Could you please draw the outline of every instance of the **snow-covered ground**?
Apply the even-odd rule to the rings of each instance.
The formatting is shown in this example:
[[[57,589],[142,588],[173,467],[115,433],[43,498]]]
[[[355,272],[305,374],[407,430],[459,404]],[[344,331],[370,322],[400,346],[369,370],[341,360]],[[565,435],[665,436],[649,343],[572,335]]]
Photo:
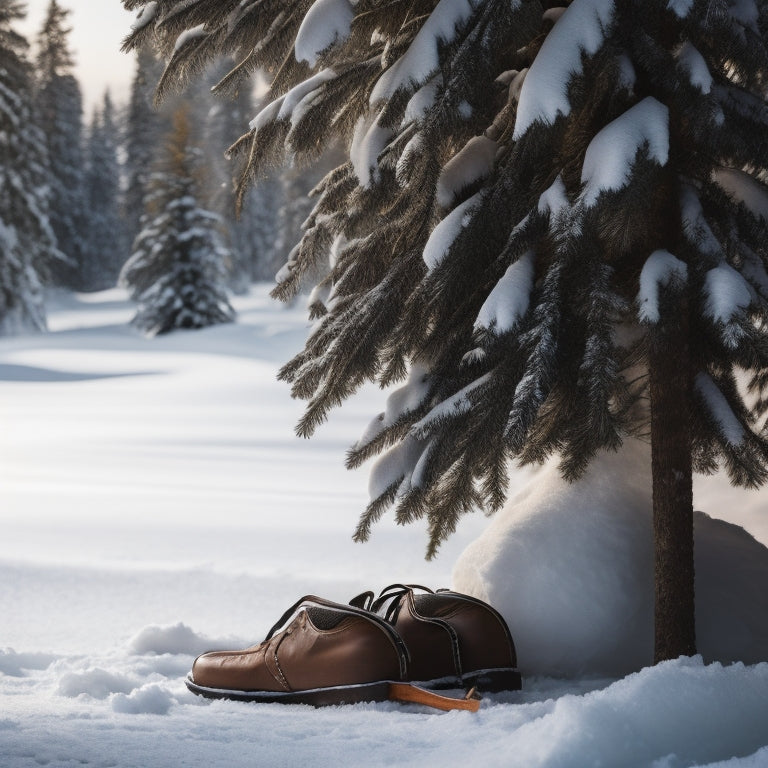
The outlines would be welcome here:
[[[303,309],[274,306],[263,285],[237,301],[240,323],[146,341],[125,324],[133,311],[121,292],[54,297],[49,314],[51,334],[0,340],[0,766],[290,766],[583,766],[768,766],[768,665],[705,665],[698,659],[671,662],[621,679],[525,679],[523,692],[486,698],[479,713],[434,713],[412,705],[374,704],[316,710],[307,707],[203,702],[187,692],[182,682],[196,653],[212,647],[234,647],[258,641],[287,606],[308,592],[343,601],[363,590],[405,580],[447,587],[456,557],[488,524],[483,518],[468,518],[433,563],[423,561],[425,540],[417,528],[401,529],[384,520],[368,545],[354,545],[349,537],[367,497],[365,472],[345,472],[342,456],[384,401],[373,387],[350,402],[309,443],[295,438],[292,429],[302,409],[275,378],[277,367],[299,349],[307,329]],[[768,544],[768,522],[763,495],[735,493],[715,478],[697,486],[697,506],[744,526]]]

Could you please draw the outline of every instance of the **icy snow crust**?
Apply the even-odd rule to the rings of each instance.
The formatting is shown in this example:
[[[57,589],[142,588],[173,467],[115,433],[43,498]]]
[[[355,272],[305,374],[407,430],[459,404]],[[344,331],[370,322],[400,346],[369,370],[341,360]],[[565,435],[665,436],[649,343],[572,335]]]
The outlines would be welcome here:
[[[547,471],[512,472],[512,494],[536,479],[518,498],[539,499],[541,514],[519,517],[520,547],[501,563],[485,537],[480,565],[506,595],[498,604],[508,612],[526,676],[522,693],[485,696],[480,713],[437,714],[412,705],[368,704],[329,709],[203,701],[189,694],[182,683],[195,655],[206,648],[241,647],[260,640],[289,604],[310,591],[338,600],[400,580],[447,586],[459,553],[488,525],[482,517],[467,517],[433,563],[423,562],[424,530],[380,522],[369,545],[354,545],[349,537],[366,497],[366,473],[343,470],[343,455],[383,396],[373,387],[345,405],[312,441],[296,440],[291,431],[303,408],[275,378],[278,366],[301,346],[307,332],[304,307],[285,309],[267,300],[268,285],[235,302],[240,323],[146,341],[126,325],[134,310],[120,291],[57,299],[49,309],[51,334],[0,339],[0,764],[5,768],[92,766],[163,768],[171,766],[457,766],[580,768],[586,765],[747,768],[768,765],[768,665],[704,665],[699,658],[672,662],[618,679],[591,674],[569,679],[542,676],[547,658],[575,669],[606,647],[617,658],[645,594],[638,565],[649,546],[644,524],[633,516],[647,501],[627,467],[645,466],[642,455],[629,455],[573,502]],[[700,590],[713,596],[697,613],[703,653],[725,627],[734,652],[765,622],[766,612],[743,610],[766,596],[764,550],[740,527],[698,517],[697,570]],[[744,525],[768,543],[764,494],[733,491],[722,477],[697,481],[696,506]],[[385,419],[420,405],[426,383],[416,371],[408,388],[391,396]],[[616,518],[594,511],[619,498]],[[549,550],[530,549],[549,540]]]

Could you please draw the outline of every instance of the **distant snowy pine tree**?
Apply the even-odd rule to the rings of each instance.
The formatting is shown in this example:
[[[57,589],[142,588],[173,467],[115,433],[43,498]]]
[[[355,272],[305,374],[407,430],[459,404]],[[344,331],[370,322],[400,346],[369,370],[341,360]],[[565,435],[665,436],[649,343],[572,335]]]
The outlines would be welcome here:
[[[152,104],[154,87],[162,72],[163,65],[146,45],[136,52],[136,69],[132,84],[125,130],[125,162],[126,188],[124,196],[124,216],[128,248],[140,231],[140,222],[150,173],[156,159],[157,149],[170,129],[170,109],[156,110]]]
[[[63,271],[57,267],[52,278],[68,287],[81,288],[80,272],[82,255],[81,245],[85,208],[83,174],[84,166],[82,139],[82,98],[79,84],[72,72],[73,62],[68,39],[71,29],[65,26],[68,13],[56,0],[51,0],[38,40],[37,75],[38,80],[36,100],[50,166],[51,210],[51,222],[59,248],[68,259],[69,267]]]
[[[120,214],[120,170],[118,156],[117,132],[112,101],[107,91],[104,98],[101,110],[95,110],[87,139],[86,164],[84,183],[88,215],[83,237],[80,276],[80,288],[87,291],[100,290],[114,286],[121,268],[127,257],[124,248],[123,224]]]
[[[230,273],[230,285],[237,294],[246,292],[251,282],[253,267],[263,256],[258,250],[258,236],[255,230],[256,222],[252,216],[253,196],[249,197],[245,202],[243,215],[238,217],[235,204],[236,182],[234,170],[223,150],[233,144],[242,133],[242,126],[249,121],[253,113],[253,83],[247,78],[229,99],[206,99],[208,108],[205,120],[205,146],[209,151],[208,165],[211,169],[212,177],[210,181],[210,203],[213,210],[220,215],[232,250],[232,267]],[[231,60],[222,60],[208,73],[208,80],[214,85],[231,67]],[[267,223],[274,227],[274,215],[272,221]]]
[[[177,329],[197,329],[234,320],[234,313],[226,293],[226,264],[232,255],[223,244],[219,231],[220,217],[198,206],[195,175],[197,160],[189,139],[189,125],[184,107],[178,109],[174,118],[174,128],[167,142],[164,155],[150,178],[142,229],[135,242],[133,254],[123,267],[119,283],[130,290],[139,307],[133,324],[150,336],[167,333]]]
[[[286,237],[281,227],[282,221],[281,212],[286,204],[286,192],[283,176],[277,171],[270,171],[259,178],[248,191],[244,199],[240,216],[244,224],[249,228],[252,251],[250,263],[250,276],[253,281],[273,280],[285,261],[284,257]]]
[[[330,259],[330,271],[312,311],[319,323],[302,353],[282,370],[295,395],[310,401],[298,431],[307,435],[367,379],[386,385],[408,378],[348,456],[351,467],[383,452],[371,475],[372,502],[357,531],[360,539],[392,504],[399,522],[428,519],[432,553],[467,510],[497,510],[506,496],[508,461],[537,462],[559,453],[565,477],[576,479],[599,449],[617,449],[626,434],[651,435],[656,551],[656,659],[694,652],[691,471],[710,473],[723,463],[733,483],[755,488],[768,478],[768,444],[756,402],[768,383],[768,103],[768,4],[763,0],[578,0],[560,4],[530,0],[289,0],[278,2],[124,0],[125,7],[143,9],[133,40],[153,39],[172,59],[160,85],[161,93],[191,77],[210,57],[232,52],[240,62],[222,87],[258,66],[275,73],[268,104],[240,143],[247,165],[244,183],[283,152],[311,159],[336,135],[347,140],[349,161],[327,176],[300,246],[282,273],[276,295],[287,299],[310,269]],[[755,397],[745,396],[736,373],[741,372]]]
[[[46,158],[42,145],[42,138],[33,114],[32,68],[27,58],[28,42],[13,29],[13,25],[25,16],[24,3],[11,0],[0,5],[0,335],[44,329],[46,325],[41,276],[60,255],[55,246],[55,238],[48,222],[48,190],[46,186]]]

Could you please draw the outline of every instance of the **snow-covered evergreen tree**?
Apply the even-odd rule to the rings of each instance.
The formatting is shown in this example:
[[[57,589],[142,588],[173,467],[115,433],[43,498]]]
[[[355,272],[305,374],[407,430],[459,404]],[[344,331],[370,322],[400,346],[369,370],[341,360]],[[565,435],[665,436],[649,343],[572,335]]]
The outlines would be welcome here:
[[[46,158],[33,111],[33,71],[29,61],[27,41],[15,31],[14,24],[25,17],[24,3],[11,0],[0,5],[0,334],[8,334],[26,330],[44,329],[46,324],[41,277],[59,256],[48,218],[48,191],[46,185]]]
[[[117,129],[112,101],[107,91],[100,110],[95,110],[88,135],[86,148],[85,193],[88,215],[82,235],[82,258],[79,274],[79,284],[82,290],[101,290],[115,285],[120,269],[128,256],[124,250],[123,224],[120,215],[120,170],[118,158]]]
[[[252,82],[247,78],[229,99],[204,99],[208,108],[205,121],[204,145],[208,151],[208,165],[211,170],[210,189],[210,207],[220,216],[232,250],[232,267],[230,273],[230,285],[237,294],[246,292],[252,279],[252,266],[262,256],[257,251],[256,222],[252,216],[253,196],[245,198],[243,215],[237,216],[235,201],[236,182],[234,169],[222,150],[233,144],[242,133],[242,126],[247,123],[253,113]],[[229,71],[232,62],[226,59],[218,62],[208,73],[207,80],[213,85]]]
[[[38,39],[37,75],[37,104],[49,159],[51,196],[51,222],[59,248],[69,262],[69,268],[63,271],[58,268],[54,270],[54,279],[71,287],[80,287],[79,271],[82,257],[81,243],[85,208],[83,175],[84,163],[82,140],[82,98],[79,84],[73,73],[73,59],[69,46],[69,35],[72,30],[65,25],[70,12],[62,7],[57,0],[51,0]]]
[[[241,3],[123,0],[127,8],[143,8],[134,41],[152,38],[173,58],[160,86],[191,77],[209,57],[231,51],[240,61],[225,85],[257,66],[274,72],[270,101],[239,145],[249,160],[244,182],[285,150],[299,158],[314,158],[335,135],[347,140],[348,161],[326,177],[300,247],[284,270],[275,295],[289,297],[314,265],[330,260],[330,270],[312,311],[320,321],[302,353],[282,370],[295,395],[310,400],[298,431],[307,436],[366,379],[388,385],[408,379],[348,456],[351,467],[383,452],[371,475],[372,502],[357,531],[362,540],[385,510],[395,504],[398,522],[428,518],[432,553],[465,511],[498,509],[506,494],[508,461],[537,462],[559,453],[565,477],[577,478],[599,450],[616,449],[627,435],[645,435],[652,443],[656,563],[656,659],[694,652],[691,471],[712,472],[722,463],[734,484],[757,487],[768,478],[768,444],[757,406],[740,385],[744,380],[756,395],[768,385],[768,103],[768,4],[762,0],[517,0],[330,0]]]
[[[279,171],[268,171],[248,190],[243,202],[241,220],[248,228],[252,251],[249,267],[251,281],[273,280],[285,261],[284,252],[285,234],[281,228],[281,213],[286,203],[286,192],[283,178]]]
[[[125,131],[125,162],[126,188],[124,196],[124,216],[126,235],[129,245],[140,232],[140,222],[147,189],[147,181],[156,158],[157,148],[162,145],[162,137],[168,132],[170,124],[169,110],[156,110],[152,104],[154,87],[162,72],[162,64],[149,47],[143,46],[136,53],[136,70],[132,84]]]
[[[231,256],[220,235],[220,217],[199,206],[196,175],[199,159],[190,139],[190,130],[186,107],[180,106],[174,116],[174,126],[155,171],[150,178],[141,230],[134,245],[134,252],[121,271],[120,284],[130,289],[139,307],[133,323],[146,334],[152,336],[180,329],[196,329],[234,320],[234,313],[226,294],[226,265]]]

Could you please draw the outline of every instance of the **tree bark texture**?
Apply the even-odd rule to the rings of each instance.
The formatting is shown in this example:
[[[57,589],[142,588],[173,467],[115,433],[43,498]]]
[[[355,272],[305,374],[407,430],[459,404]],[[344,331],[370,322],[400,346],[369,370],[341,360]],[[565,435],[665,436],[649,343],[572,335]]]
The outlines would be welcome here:
[[[687,303],[681,294],[666,307],[667,311],[651,333],[650,346],[650,381],[654,545],[655,551],[655,636],[654,663],[696,653],[694,587],[692,470],[691,407],[692,385],[688,334]]]

